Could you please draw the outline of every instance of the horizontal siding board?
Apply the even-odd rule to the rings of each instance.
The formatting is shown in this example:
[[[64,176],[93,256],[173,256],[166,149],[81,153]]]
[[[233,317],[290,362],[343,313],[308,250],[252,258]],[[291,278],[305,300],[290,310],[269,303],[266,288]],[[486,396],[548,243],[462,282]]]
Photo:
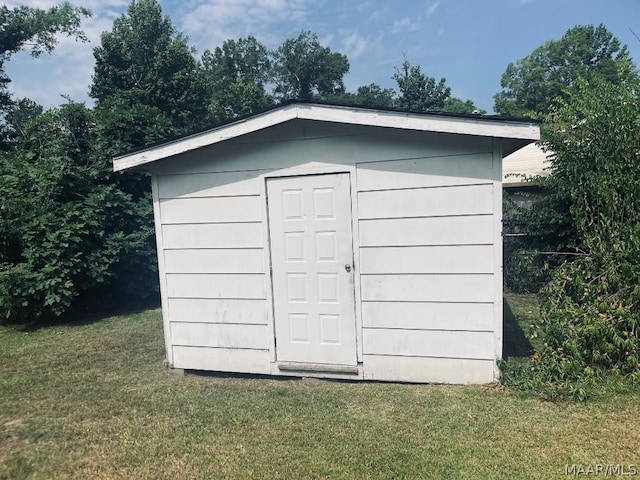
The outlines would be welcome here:
[[[182,250],[168,250],[164,251],[165,269],[166,273],[264,273],[264,261],[262,249],[186,249]]]
[[[261,325],[221,324],[195,323],[171,323],[171,341],[173,345],[206,347],[219,348],[229,348],[267,350],[269,349],[269,339],[267,326]]]
[[[201,370],[245,373],[266,374],[270,373],[270,365],[269,352],[265,350],[231,349],[181,346],[173,346],[173,364],[174,368]]]
[[[462,155],[450,155],[437,157],[369,163],[365,162],[357,164],[357,191],[398,189],[407,188],[448,186],[484,183],[492,180],[493,173],[491,152],[482,154]]]
[[[466,274],[438,275],[423,274],[425,275],[408,274],[404,275],[361,275],[361,281],[362,301],[430,301],[453,302],[494,302],[494,292],[493,275],[489,274],[470,275]]]
[[[368,380],[395,381],[426,383],[473,384],[479,384],[490,383],[498,379],[494,377],[494,360],[486,360],[457,359],[445,358],[413,357],[402,357],[371,355],[364,354],[363,359],[364,378]]]
[[[242,196],[238,197],[183,198],[179,199],[166,199],[160,201],[160,208],[162,224],[171,224],[229,222],[248,222],[261,221],[262,213],[262,200],[260,196]]]
[[[445,330],[490,331],[494,330],[493,303],[461,303],[427,302],[363,302],[362,307],[363,327],[403,329]]]
[[[480,244],[492,244],[494,231],[493,218],[491,214],[481,216],[470,216],[397,219],[361,220],[359,224],[360,246],[398,246],[421,245],[457,245]]]
[[[248,248],[263,247],[263,231],[261,223],[225,223],[220,224],[188,224],[162,225],[163,244],[165,249],[228,248]]]
[[[212,173],[177,175],[158,175],[158,182],[159,198],[163,199],[176,198],[201,197],[236,196],[255,195],[260,195],[260,180],[259,175],[265,171],[243,172]]]
[[[256,134],[227,141],[181,154],[179,163],[173,158],[162,160],[150,166],[156,174],[193,173],[265,170],[289,168],[309,162],[324,162],[352,166],[356,163],[418,158],[439,157],[445,155],[470,154],[491,151],[491,139],[487,138],[450,134],[440,134],[428,132],[404,131],[374,127],[353,127],[343,124],[335,125],[333,134],[326,129],[322,136],[314,136],[315,122],[307,123],[305,138],[300,137],[297,122],[289,122],[294,132],[291,139],[287,139],[286,131],[276,142],[269,138],[269,129],[264,129],[264,141],[260,142],[250,139]]]
[[[489,245],[455,245],[453,246],[419,246],[385,247],[361,248],[360,253],[360,272],[366,274],[438,273],[492,273],[494,268],[493,255],[493,247]]]
[[[493,184],[474,185],[396,190],[360,192],[358,196],[358,215],[360,219],[397,218],[487,214],[491,214],[493,206]]]
[[[493,332],[460,331],[422,330],[378,329],[364,328],[363,333],[363,353],[380,355],[449,358],[494,359],[493,338]]]
[[[257,299],[221,299],[185,298],[169,298],[167,302],[168,317],[170,322],[190,322],[213,323],[246,324],[267,325],[267,300]]]
[[[167,288],[167,296],[171,298],[219,298],[242,299],[266,299],[265,274],[166,274]]]

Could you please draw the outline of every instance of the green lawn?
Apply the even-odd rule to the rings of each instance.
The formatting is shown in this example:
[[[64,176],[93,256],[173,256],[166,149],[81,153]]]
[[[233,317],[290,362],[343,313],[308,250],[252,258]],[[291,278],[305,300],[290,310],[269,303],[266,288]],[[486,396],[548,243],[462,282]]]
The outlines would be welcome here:
[[[447,386],[209,377],[192,375],[177,376],[164,369],[160,311],[154,310],[135,315],[115,317],[87,325],[47,327],[28,334],[0,328],[0,479],[35,478],[168,478],[289,478],[293,479],[346,478],[380,479],[395,478],[565,478],[565,464],[640,464],[640,402],[633,395],[613,395],[583,404],[548,403],[495,386]],[[527,322],[535,321],[535,303],[509,296],[511,308],[526,330]],[[515,353],[528,345],[514,342]]]

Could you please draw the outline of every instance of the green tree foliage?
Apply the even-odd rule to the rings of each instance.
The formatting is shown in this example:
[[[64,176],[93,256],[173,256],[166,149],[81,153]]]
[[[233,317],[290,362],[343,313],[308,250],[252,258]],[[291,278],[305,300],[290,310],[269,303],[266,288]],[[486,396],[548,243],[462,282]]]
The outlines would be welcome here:
[[[201,127],[206,110],[204,88],[198,80],[198,64],[184,36],[176,31],[169,18],[165,16],[156,0],[132,0],[127,12],[115,20],[111,31],[102,34],[100,46],[93,49],[96,62],[90,93],[96,100],[99,108],[112,101],[119,105],[142,106],[155,109],[157,113],[167,118],[175,130],[166,133],[185,133]],[[112,114],[122,114],[122,110],[116,109]]]
[[[349,72],[349,62],[345,55],[331,51],[328,47],[323,47],[318,40],[317,35],[308,31],[303,31],[297,38],[286,40],[273,54],[274,95],[279,100],[295,99],[306,100],[322,100],[330,96],[339,95],[345,91],[343,80],[344,75]]]
[[[515,62],[509,64],[501,79],[502,91],[495,95],[495,109],[498,113],[511,116],[541,118],[549,112],[550,108],[556,99],[567,99],[568,89],[574,86],[578,78],[590,81],[600,79],[613,83],[623,83],[634,74],[635,69],[632,64],[627,48],[602,25],[597,26],[587,25],[574,27],[568,30],[560,40],[552,40],[537,48],[529,55]]]
[[[513,116],[525,116],[544,119],[557,102],[567,100],[580,80],[590,83],[602,81],[616,85],[629,84],[637,77],[637,71],[630,59],[627,48],[601,24],[597,27],[589,26],[577,26],[571,29],[559,40],[550,41],[537,48],[528,56],[509,66],[502,78],[503,91],[495,96],[497,112]],[[535,201],[535,208],[516,208],[512,205],[508,205],[509,216],[504,218],[518,227],[518,232],[528,235],[516,238],[508,238],[505,242],[505,277],[508,287],[518,291],[535,291],[548,281],[554,268],[560,264],[567,253],[572,253],[579,244],[578,234],[573,220],[569,214],[569,198],[557,189],[544,187],[554,178],[539,177],[534,180],[548,192],[544,197]],[[560,252],[561,254],[543,254],[539,252]]]
[[[23,122],[20,141],[13,151],[0,155],[0,286],[0,322],[31,323],[50,319],[86,305],[96,309],[117,297],[119,302],[132,297],[138,301],[153,294],[156,282],[152,243],[152,227],[139,203],[110,180],[110,159],[104,156],[94,114],[83,105],[70,103]],[[120,288],[125,282],[128,289]]]
[[[397,82],[399,93],[397,104],[399,108],[404,109],[420,111],[437,110],[442,110],[445,105],[445,101],[451,96],[451,90],[446,84],[446,80],[442,77],[437,83],[435,79],[424,74],[419,65],[412,65],[409,61],[405,59],[401,67],[396,69],[393,79]]]
[[[443,112],[466,114],[485,114],[486,111],[477,107],[472,100],[468,100],[464,101],[456,97],[447,97],[442,108]]]
[[[340,104],[371,107],[375,107],[390,108],[395,107],[396,101],[396,92],[392,89],[383,88],[376,84],[368,84],[370,85],[361,86],[357,89],[356,93],[346,92],[340,94],[327,96],[324,100]]]
[[[202,80],[205,86],[209,107],[209,120],[213,123],[248,114],[272,105],[273,100],[266,90],[266,84],[270,78],[270,66],[271,62],[268,50],[253,37],[249,37],[236,40],[226,40],[221,47],[216,47],[214,51],[206,50],[202,57]]]
[[[13,105],[8,89],[10,80],[5,71],[5,64],[12,56],[26,48],[31,51],[32,56],[36,57],[45,52],[51,52],[57,43],[57,34],[63,34],[86,42],[86,37],[80,29],[80,23],[82,18],[90,15],[89,10],[72,6],[67,2],[46,10],[22,6],[11,9],[4,5],[0,6],[0,122],[2,122],[3,130],[7,127],[4,123],[9,112]]]
[[[396,94],[394,90],[389,88],[383,88],[373,83],[372,84],[361,86],[357,89],[355,96],[356,102],[360,105],[375,107],[394,107],[396,100]]]
[[[550,127],[545,133],[547,148],[554,153],[551,157],[551,175],[547,186],[555,197],[567,207],[581,255],[561,265],[555,272],[551,281],[543,291],[543,321],[538,333],[544,346],[518,375],[508,370],[507,380],[553,394],[567,394],[583,398],[597,381],[612,373],[639,377],[640,368],[640,180],[633,172],[640,170],[640,81],[613,83],[598,78],[589,82],[578,79],[566,100],[561,100],[548,119]]]
[[[98,102],[95,110],[96,126],[104,162],[110,163],[111,158],[118,154],[177,135],[189,133],[206,125],[207,105],[204,86],[199,74],[199,65],[186,38],[175,29],[170,19],[163,14],[157,0],[133,0],[126,12],[114,21],[112,30],[102,34],[100,46],[93,50],[96,62],[90,94]],[[138,238],[131,246],[147,256],[133,256],[145,272],[144,264],[155,265],[155,246],[151,234],[153,213],[150,195],[150,177],[143,172],[112,176],[109,181],[135,202],[132,206],[138,214],[139,225]],[[158,288],[145,280],[140,285],[141,291]],[[129,264],[135,263],[129,257]]]
[[[347,57],[320,45],[316,35],[306,31],[271,53],[253,37],[225,41],[222,46],[204,53],[200,64],[184,36],[177,32],[168,17],[164,16],[157,0],[132,0],[127,12],[115,20],[111,31],[102,34],[100,46],[94,49],[96,63],[90,94],[97,101],[94,110],[73,102],[47,111],[27,99],[11,103],[5,94],[1,118],[9,127],[0,156],[0,322],[34,323],[131,299],[138,301],[154,296],[158,291],[149,176],[141,173],[112,174],[111,159],[119,153],[176,135],[192,132],[206,124],[247,114],[291,97],[307,100],[342,100],[363,105],[388,107],[396,105],[396,92],[373,84],[360,87],[355,94],[346,94],[343,79],[349,68]],[[78,23],[89,12],[65,4],[46,11],[23,7],[12,10],[0,6],[4,29],[0,33],[0,93],[6,92],[7,79],[2,68],[8,57],[23,48],[31,48],[34,55],[53,49],[58,32],[84,39]],[[415,67],[407,68],[407,87],[416,88],[423,105],[442,106],[450,94],[447,86],[433,84]],[[410,89],[402,92],[408,98]]]

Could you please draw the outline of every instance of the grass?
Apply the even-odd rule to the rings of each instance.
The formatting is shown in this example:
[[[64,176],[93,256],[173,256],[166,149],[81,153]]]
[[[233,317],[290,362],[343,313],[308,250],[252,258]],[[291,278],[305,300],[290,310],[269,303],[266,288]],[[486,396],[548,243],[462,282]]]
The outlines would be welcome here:
[[[180,378],[164,368],[160,311],[154,310],[138,314],[108,318],[91,324],[49,327],[28,333],[0,328],[0,479],[43,478],[161,478],[376,479],[399,478],[564,478],[565,464],[640,464],[640,401],[632,395],[614,395],[583,404],[545,402],[495,386],[457,386],[330,382],[188,375]],[[535,311],[527,298],[508,297],[515,316],[531,311],[535,322]]]

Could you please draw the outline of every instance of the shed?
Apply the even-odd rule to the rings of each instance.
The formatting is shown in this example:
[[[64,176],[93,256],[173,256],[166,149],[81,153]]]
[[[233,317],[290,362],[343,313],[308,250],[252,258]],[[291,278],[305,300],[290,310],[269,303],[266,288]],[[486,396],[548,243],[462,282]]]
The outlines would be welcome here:
[[[141,169],[151,172],[167,362],[177,369],[393,381],[453,383],[487,383],[498,379],[497,361],[502,354],[502,157],[540,138],[538,123],[483,116],[468,116],[384,110],[302,102],[292,102],[208,130],[114,158],[114,171]]]

